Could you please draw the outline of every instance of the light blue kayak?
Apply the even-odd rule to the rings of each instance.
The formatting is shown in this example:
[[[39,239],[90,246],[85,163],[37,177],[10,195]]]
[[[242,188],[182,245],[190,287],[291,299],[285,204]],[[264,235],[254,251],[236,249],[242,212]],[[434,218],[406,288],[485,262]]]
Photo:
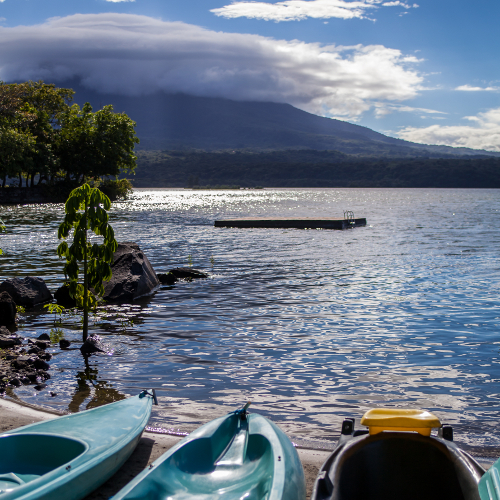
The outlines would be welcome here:
[[[77,500],[85,497],[114,474],[128,458],[138,443],[150,417],[154,394],[143,391],[140,395],[93,409],[22,427],[0,435],[0,500],[43,500]]]
[[[303,469],[297,453],[293,445],[286,435],[274,424],[259,414],[248,414],[245,408],[212,421],[199,428],[181,441],[153,463],[111,499],[116,500],[127,499],[172,500],[305,500],[305,481]]]

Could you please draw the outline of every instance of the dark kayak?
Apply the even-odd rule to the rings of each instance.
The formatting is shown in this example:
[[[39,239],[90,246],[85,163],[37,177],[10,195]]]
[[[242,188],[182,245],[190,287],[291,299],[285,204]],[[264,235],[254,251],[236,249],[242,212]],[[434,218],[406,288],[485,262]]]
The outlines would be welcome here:
[[[247,414],[246,408],[209,422],[192,433],[158,459],[113,497],[113,500],[223,500],[306,500],[305,480],[301,462],[293,445],[287,436],[274,424],[264,417],[257,414]]]
[[[321,468],[315,483],[311,500],[486,500],[490,498],[479,493],[478,485],[485,471],[469,454],[457,447],[453,440],[453,432],[450,426],[442,426],[438,418],[426,411],[414,410],[376,409],[366,413],[360,422],[367,430],[355,430],[354,419],[344,419],[340,438],[336,448]],[[438,428],[438,435],[431,435],[431,428]],[[490,500],[500,500],[493,496]],[[484,485],[485,490],[490,486]]]
[[[16,429],[0,435],[0,500],[77,500],[85,497],[115,473],[134,450],[150,417],[152,402],[154,395],[144,391],[140,395],[93,409],[37,423]]]

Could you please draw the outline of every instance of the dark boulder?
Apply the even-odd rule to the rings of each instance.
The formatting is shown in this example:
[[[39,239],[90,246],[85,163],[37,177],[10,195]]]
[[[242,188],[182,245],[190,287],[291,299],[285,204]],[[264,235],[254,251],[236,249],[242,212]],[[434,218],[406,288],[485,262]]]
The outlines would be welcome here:
[[[4,291],[0,293],[0,324],[5,326],[14,324],[16,317],[16,305],[10,294]]]
[[[181,268],[176,268],[171,270],[170,273],[179,279],[193,279],[208,278],[208,274],[198,270],[190,268],[183,267]]]
[[[14,347],[14,346],[22,344],[22,340],[17,335],[10,332],[6,327],[2,326],[0,329],[0,348]]]
[[[45,361],[41,359],[36,359],[33,364],[36,369],[41,370],[46,370],[50,369],[50,365]]]
[[[6,292],[11,296],[17,306],[18,305],[32,307],[39,304],[51,301],[53,298],[43,279],[35,277],[25,277],[24,279],[18,278],[13,278],[6,280],[0,284],[0,292]]]
[[[39,340],[51,341],[50,340],[50,336],[46,333],[44,333],[37,337],[38,339]]]
[[[76,303],[75,299],[70,296],[69,291],[69,286],[65,283],[55,292],[54,297],[59,305],[65,308],[72,308],[76,307]]]
[[[71,343],[70,341],[65,339],[61,339],[59,342],[59,345],[61,349],[66,349],[70,347]]]
[[[157,276],[161,284],[170,285],[171,285],[178,281],[178,277],[177,279],[171,272],[167,273],[158,273]]]
[[[14,378],[10,380],[10,385],[14,387],[20,387],[22,384],[19,378]]]
[[[104,283],[105,293],[103,297],[105,301],[112,302],[130,302],[140,297],[153,293],[160,283],[149,261],[136,243],[120,243],[117,250],[114,255],[114,262],[112,266],[112,277],[110,281]]]
[[[98,352],[108,352],[108,350],[98,335],[90,335],[80,348],[82,354],[87,355]]]
[[[32,367],[34,360],[34,358],[29,356],[20,356],[12,362],[12,366],[13,366],[15,370],[24,370]]]

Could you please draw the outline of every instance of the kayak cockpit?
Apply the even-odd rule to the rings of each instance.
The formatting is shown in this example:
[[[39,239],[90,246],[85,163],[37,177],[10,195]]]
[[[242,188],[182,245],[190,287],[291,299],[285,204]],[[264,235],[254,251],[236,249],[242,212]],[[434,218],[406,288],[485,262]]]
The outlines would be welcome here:
[[[362,436],[347,443],[332,463],[329,474],[331,482],[335,487],[326,498],[334,500],[375,499],[390,499],[463,500],[475,497],[470,495],[477,492],[477,484],[482,474],[468,458],[436,438],[424,437],[416,433],[384,432],[373,436]]]
[[[200,500],[245,498],[245,500],[261,500],[267,498],[272,487],[274,458],[271,444],[265,436],[249,433],[249,422],[234,414],[222,419],[218,419],[216,428],[184,443],[165,460],[148,473],[148,482],[139,482],[125,498],[139,498],[160,499],[169,498],[182,499],[195,497]]]
[[[75,439],[55,435],[35,433],[31,434],[11,434],[0,436],[0,494],[12,490],[32,481],[70,462],[85,452],[87,448],[85,444]]]
[[[451,426],[442,426],[438,418],[426,410],[374,409],[366,413],[361,421],[369,430],[354,430],[354,419],[344,419],[341,437],[336,448],[322,467],[315,484],[312,500],[393,500],[479,500],[478,484],[485,471],[472,457],[460,449],[452,442],[453,434]],[[439,428],[438,436],[431,436],[431,428]]]

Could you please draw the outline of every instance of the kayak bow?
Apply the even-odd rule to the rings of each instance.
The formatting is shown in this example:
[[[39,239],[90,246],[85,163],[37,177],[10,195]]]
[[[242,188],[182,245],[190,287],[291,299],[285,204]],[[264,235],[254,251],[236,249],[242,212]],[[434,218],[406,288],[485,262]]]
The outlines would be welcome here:
[[[112,500],[155,499],[183,500],[187,499],[206,500],[305,500],[305,480],[301,462],[293,445],[286,435],[274,424],[261,415],[247,413],[245,408],[212,421],[197,429],[164,454],[114,496]]]
[[[149,392],[143,391],[140,395],[93,409],[22,427],[0,435],[0,500],[62,500],[66,499],[77,500],[83,498],[113,475],[127,459],[135,448],[150,417],[153,397]]]

